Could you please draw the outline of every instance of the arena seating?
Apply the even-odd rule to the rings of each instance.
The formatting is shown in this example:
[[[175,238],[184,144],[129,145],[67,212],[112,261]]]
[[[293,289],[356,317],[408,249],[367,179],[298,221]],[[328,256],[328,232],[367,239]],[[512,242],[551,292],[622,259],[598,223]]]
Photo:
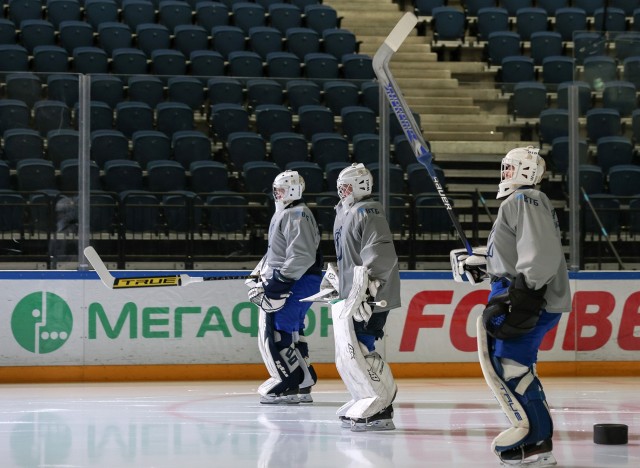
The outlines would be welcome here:
[[[24,191],[32,190],[20,174],[37,167],[20,161],[37,159],[52,163],[55,177],[49,177],[38,188],[67,192],[72,185],[66,163],[63,177],[62,164],[74,155],[79,127],[77,76],[67,72],[91,74],[91,154],[100,178],[93,178],[95,190],[115,191],[111,198],[121,226],[138,233],[145,226],[154,234],[163,232],[163,192],[177,191],[182,193],[171,201],[198,201],[204,231],[215,232],[207,191],[237,191],[242,198],[225,195],[224,203],[246,199],[253,204],[243,218],[256,232],[265,225],[253,221],[266,219],[271,206],[267,191],[253,174],[262,169],[263,178],[270,178],[274,163],[278,171],[295,163],[315,177],[312,185],[320,193],[335,189],[335,170],[354,160],[370,163],[378,141],[379,94],[371,66],[371,54],[360,51],[362,41],[346,27],[341,12],[314,0],[283,2],[51,0],[18,7],[16,1],[5,5],[0,19],[0,68],[3,98],[0,102],[1,162],[6,162],[11,171],[3,190],[13,190],[29,199]],[[531,140],[537,140],[550,164],[564,178],[567,162],[554,142],[566,137],[567,94],[568,83],[580,83],[580,132],[586,144],[586,162],[604,167],[603,193],[612,193],[608,177],[614,166],[638,163],[635,148],[640,132],[637,87],[640,84],[640,8],[632,10],[623,1],[604,11],[585,1],[452,1],[449,2],[408,1],[398,3],[398,8],[414,9],[426,26],[421,31],[433,50],[456,47],[459,53],[481,62],[496,80],[494,87],[506,103],[504,116],[509,119],[509,131],[525,134],[535,128]],[[418,195],[434,191],[415,183],[409,171],[413,156],[397,127],[392,135],[393,189],[412,207]],[[225,182],[208,188],[191,171],[199,161],[220,164],[225,168]],[[154,221],[129,226],[132,210],[156,200],[158,213]],[[397,210],[403,227],[400,241],[413,235],[406,228],[414,222],[410,218],[437,210]],[[265,168],[245,170],[245,162],[270,162],[268,176]],[[618,127],[603,123],[604,115],[618,114]],[[147,190],[142,198],[124,197],[119,192]],[[600,30],[617,31],[609,44]],[[454,164],[442,164],[441,182]],[[460,55],[439,55],[442,60],[460,60]],[[174,226],[194,228],[193,224],[176,222]],[[615,195],[626,206],[625,195]],[[317,167],[324,173],[320,185]],[[248,229],[230,230],[245,235]],[[618,161],[611,154],[624,154]],[[256,190],[263,198],[250,196]]]

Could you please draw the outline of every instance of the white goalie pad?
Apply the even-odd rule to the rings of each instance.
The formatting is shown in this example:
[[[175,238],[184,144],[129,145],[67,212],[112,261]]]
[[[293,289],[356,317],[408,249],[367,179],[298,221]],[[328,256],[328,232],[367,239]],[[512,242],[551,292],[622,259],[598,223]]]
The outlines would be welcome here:
[[[369,353],[365,346],[357,341],[352,318],[343,318],[343,310],[346,301],[340,301],[332,304],[332,313],[337,369],[353,399],[353,404],[351,401],[338,410],[338,415],[353,419],[368,418],[381,411],[393,402],[397,389],[391,370],[377,352]]]
[[[523,407],[509,388],[506,383],[496,371],[492,363],[488,343],[487,334],[481,315],[477,321],[477,342],[479,354],[479,360],[484,377],[488,385],[492,391],[501,408],[509,420],[512,426],[508,429],[497,436],[492,443],[492,450],[494,450],[496,445],[505,446],[516,444],[521,441],[528,435],[530,426],[528,417]]]

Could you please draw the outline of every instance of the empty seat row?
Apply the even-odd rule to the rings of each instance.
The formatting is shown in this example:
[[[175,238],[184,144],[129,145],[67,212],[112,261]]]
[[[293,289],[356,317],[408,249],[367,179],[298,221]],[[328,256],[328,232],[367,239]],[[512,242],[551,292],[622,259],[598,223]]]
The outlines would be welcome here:
[[[509,109],[514,118],[537,118],[541,111],[550,107],[551,96],[555,96],[557,107],[561,109],[568,109],[569,103],[569,91],[572,86],[577,87],[578,97],[578,111],[581,116],[586,115],[594,106],[596,99],[596,91],[587,82],[576,80],[578,81],[567,81],[551,87],[537,81],[523,81],[515,84],[510,96]],[[607,81],[598,90],[598,101],[602,107],[616,112],[618,119],[631,116],[638,106],[637,89],[633,83],[622,81]]]
[[[122,132],[115,130],[97,130],[91,133],[90,159],[103,168],[106,161],[113,159],[133,159],[145,168],[150,161],[173,159],[187,169],[192,161],[212,160],[213,152],[211,141],[204,133],[197,131],[178,131],[171,136],[155,130],[141,130],[134,132],[130,141]],[[47,159],[59,168],[63,161],[78,158],[79,133],[75,130],[62,129],[49,131],[45,138],[33,129],[11,129],[5,131],[2,138],[3,159],[13,168],[21,160],[27,158]]]
[[[631,141],[627,138],[619,136],[602,136],[597,141],[595,145],[595,151],[593,155],[589,155],[589,142],[585,139],[579,139],[578,144],[578,164],[596,166],[605,176],[615,166],[625,167],[635,161],[636,153]],[[550,167],[555,173],[564,174],[567,172],[569,164],[569,140],[567,136],[562,136],[554,138],[548,153],[548,158],[550,163]]]
[[[264,62],[256,52],[244,51],[231,52],[228,63],[215,51],[193,51],[188,58],[179,51],[168,49],[153,50],[150,61],[144,52],[135,48],[121,48],[114,50],[110,59],[102,49],[91,47],[81,47],[76,49],[71,68],[75,72],[87,74],[101,74],[112,73],[122,75],[144,75],[150,72],[156,75],[168,76],[189,75],[202,77],[228,75],[247,77],[299,78],[304,76],[308,78],[321,80],[342,78],[358,80],[373,79],[372,58],[365,54],[345,54],[339,62],[333,55],[320,52],[307,54],[303,60],[291,52],[270,52]],[[70,66],[66,51],[58,46],[39,46],[37,58],[32,65],[25,49],[17,45],[0,45],[0,72],[33,71],[51,73],[61,73],[68,72]]]
[[[243,194],[219,190],[202,197],[191,191],[174,191],[161,195],[145,190],[127,190],[117,193],[95,190],[90,193],[90,211],[89,230],[93,233],[125,234],[129,233],[152,232],[191,232],[226,233],[244,230],[247,221],[248,203]],[[65,203],[69,203],[68,196],[55,190],[43,191],[28,195],[11,190],[0,190],[0,215],[3,221],[0,231],[21,233],[28,229],[32,231],[41,230],[50,232],[64,227],[57,216]]]
[[[606,172],[610,167],[620,164],[631,164],[635,158],[636,152],[634,148],[634,143],[629,137],[609,133],[616,133],[605,126],[612,125],[616,123],[604,122],[598,114],[586,124],[588,128],[598,124],[602,125],[599,133],[592,130],[589,141],[596,147],[595,161]],[[559,138],[568,138],[568,130],[566,126],[561,120],[563,115],[567,118],[566,110],[549,109],[542,112],[537,126],[540,146],[551,145]],[[558,166],[560,172],[567,167],[566,158],[560,156]],[[586,150],[587,141],[582,145]],[[564,156],[568,153],[558,152]]]
[[[332,132],[338,129],[351,141],[356,134],[378,132],[376,111],[364,106],[356,105],[344,106],[340,112],[340,118],[336,120],[331,109],[322,105],[302,105],[298,109],[294,126],[294,113],[284,105],[260,105],[256,107],[254,116],[244,105],[228,103],[211,105],[209,120],[212,135],[218,142],[225,142],[231,132],[246,131],[255,128],[263,136],[268,138],[274,133],[298,130],[308,141],[313,134]],[[109,124],[115,121],[114,128],[129,138],[137,130],[156,130],[170,136],[180,131],[196,129],[193,109],[186,104],[178,102],[160,102],[155,109],[142,102],[124,101],[116,105],[115,114],[108,105],[93,102],[90,107],[93,129],[109,130]],[[44,100],[35,102],[31,111],[24,102],[13,99],[0,100],[0,133],[12,129],[32,129],[31,131],[42,136],[53,130],[70,129],[77,127],[77,118],[72,120],[72,111],[64,102],[55,100]],[[402,132],[395,126],[393,136]]]
[[[125,190],[149,190],[155,192],[164,192],[189,189],[199,193],[207,193],[216,190],[226,190],[230,187],[228,169],[223,163],[212,161],[193,161],[187,171],[178,161],[168,160],[160,160],[150,161],[145,169],[136,161],[125,159],[115,159],[106,162],[102,171],[95,162],[91,160],[89,168],[91,190],[103,189],[112,192],[119,192]],[[78,160],[65,159],[57,170],[52,161],[35,158],[19,160],[15,169],[15,188],[10,168],[6,161],[0,160],[0,189],[15,189],[24,192],[44,190],[78,191]]]
[[[163,0],[159,2],[154,0],[48,0],[44,2],[25,2],[11,1],[7,7],[6,17],[17,24],[27,20],[46,19],[57,26],[65,20],[83,20],[96,27],[101,23],[120,19],[128,25],[137,25],[140,21],[149,22],[158,22],[169,27],[195,22],[204,25],[224,25],[232,23],[243,27],[270,22],[279,25],[304,24],[321,30],[325,28],[337,27],[340,19],[334,9],[327,5],[322,5],[316,2],[302,5],[272,2],[268,5],[257,2],[235,2],[228,5],[222,2],[206,1],[185,1]]]
[[[617,164],[612,166],[605,171],[601,166],[590,164],[581,164],[579,167],[580,186],[585,190],[587,194],[594,194],[607,193],[622,197],[628,197],[640,195],[640,166],[636,164]]]
[[[85,5],[84,20],[96,27],[102,23],[120,20],[133,28],[142,22],[147,23],[157,22],[173,29],[179,25],[194,23],[207,28],[224,25],[234,25],[248,31],[251,27],[269,25],[284,31],[291,27],[306,26],[320,32],[326,29],[338,27],[341,19],[332,7],[315,2],[303,5],[281,1],[263,5],[259,2],[234,2],[228,5],[223,2],[215,1],[172,2],[162,1],[154,5],[151,1],[141,0],[128,0],[117,8],[112,0],[89,0]]]
[[[302,59],[309,52],[326,52],[340,59],[344,54],[357,52],[358,44],[353,33],[345,29],[329,29],[320,34],[309,28],[289,28],[284,34],[272,27],[253,27],[247,35],[240,28],[233,26],[218,26],[209,31],[198,25],[182,25],[171,31],[163,25],[155,24],[139,24],[133,32],[123,23],[102,23],[95,38],[90,26],[85,23],[75,22],[66,22],[60,33],[60,45],[70,52],[75,48],[81,46],[98,46],[110,54],[116,49],[137,46],[149,56],[153,50],[175,48],[187,56],[194,50],[214,50],[220,52],[227,59],[230,52],[240,50],[253,50],[265,59],[267,52],[290,51]],[[31,53],[36,45],[57,45],[53,33],[45,36],[37,29],[39,35],[33,34],[33,39],[29,34],[30,30],[26,29],[20,34],[21,42]]]
[[[636,8],[632,15],[634,21],[630,21],[624,9],[613,7],[599,7],[590,14],[587,10],[577,7],[556,8],[554,15],[550,16],[544,8],[536,7],[525,7],[519,8],[512,14],[505,8],[495,6],[480,8],[470,25],[466,13],[453,7],[439,6],[431,9],[431,26],[434,36],[434,41],[445,40],[454,40],[463,41],[468,33],[476,37],[480,41],[487,41],[491,32],[502,31],[513,31],[519,34],[523,40],[529,40],[533,32],[550,30],[559,33],[564,41],[571,41],[576,32],[589,30],[596,31],[640,31],[640,8]]]
[[[96,163],[92,161],[89,168],[91,190],[105,190],[111,192],[120,192],[126,190],[147,190],[160,193],[181,190],[189,190],[203,194],[218,190],[227,190],[231,187],[229,172],[224,164],[213,161],[199,161],[191,163],[188,173],[184,167],[175,161],[151,161],[144,172],[138,161],[116,159],[107,162],[101,172]],[[72,192],[77,190],[78,170],[78,161],[67,160],[61,165],[60,170],[56,171],[51,161],[39,159],[25,159],[18,162],[15,173],[15,188],[22,192],[53,190]],[[288,169],[299,170],[305,179],[307,196],[312,200],[321,192],[334,190],[338,175],[349,163],[336,162],[328,164],[325,170],[313,162],[293,161],[284,166]],[[272,181],[284,169],[273,162],[267,161],[247,161],[238,174],[238,189],[248,193],[270,194]],[[417,162],[407,170],[409,188],[412,193],[417,194],[425,191],[425,175]],[[391,165],[390,177],[392,193],[405,193],[404,172],[396,165]],[[0,189],[14,189],[8,167],[5,161],[0,161]],[[378,163],[369,164],[377,182]]]
[[[182,103],[196,111],[204,111],[209,103],[229,103],[244,105],[252,111],[261,105],[287,105],[295,114],[302,105],[325,105],[337,116],[345,106],[362,105],[378,113],[379,97],[378,83],[366,80],[359,85],[344,81],[327,81],[322,85],[306,80],[289,80],[282,86],[280,81],[268,79],[250,79],[245,82],[225,77],[208,79],[206,85],[192,77],[171,77],[165,85],[157,76],[132,76],[125,82],[119,77],[110,74],[91,77],[90,96],[95,117],[91,123],[92,129],[113,128],[113,111],[135,109],[135,105],[126,102],[137,102],[141,113],[150,114],[162,102]],[[18,126],[28,126],[30,111],[36,103],[47,97],[51,100],[63,102],[69,107],[75,107],[79,99],[78,77],[73,75],[48,75],[45,86],[39,76],[31,73],[14,73],[7,75],[3,93],[8,100],[0,105],[0,132],[7,128],[5,122]],[[19,114],[14,123],[12,118],[3,119],[2,115],[12,112]]]
[[[283,31],[270,26],[256,25],[247,30],[232,25],[216,26],[208,28],[195,24],[180,24],[172,27],[152,22],[142,22],[131,28],[128,24],[114,21],[100,23],[96,30],[88,23],[76,20],[64,21],[58,25],[39,19],[24,20],[17,30],[10,20],[0,21],[0,44],[19,44],[32,54],[37,46],[50,45],[60,45],[69,53],[80,46],[98,46],[110,54],[116,49],[137,46],[149,56],[152,50],[174,48],[187,55],[194,50],[216,50],[226,58],[232,50],[254,50],[265,57],[267,52],[276,51],[289,51],[303,58],[306,53],[322,51],[333,55],[339,59],[346,53],[355,53],[359,46],[352,31],[339,28],[325,29],[321,32],[309,27],[291,27]]]
[[[511,92],[513,88],[513,83],[539,81],[546,85],[557,85],[561,83],[575,80],[585,82],[593,91],[600,92],[613,84],[626,83],[634,88],[640,84],[640,55],[626,58],[620,67],[615,59],[607,56],[595,56],[586,58],[582,66],[576,68],[574,59],[558,56],[544,58],[541,69],[536,66],[532,58],[520,55],[510,55],[502,58],[496,73],[496,82],[501,83],[504,90]]]
[[[621,138],[625,141],[625,146],[633,147],[633,143],[630,138],[624,137],[621,133],[622,126],[619,113],[613,109],[597,108],[587,112],[586,124],[585,132],[590,142],[594,144],[599,143],[602,137]],[[565,109],[558,109],[553,108],[544,110],[539,114],[538,121],[536,124],[541,145],[547,145],[552,143],[555,138],[568,136],[568,111]],[[632,121],[632,126],[636,128],[639,124],[640,113],[635,112]],[[633,139],[637,142],[637,134]]]
[[[379,144],[378,135],[360,135],[355,139],[351,150],[343,136],[336,134],[315,134],[310,146],[299,134],[291,133],[276,134],[270,141],[269,158],[268,162],[265,141],[258,134],[242,133],[232,134],[227,145],[229,164],[213,161],[206,136],[192,132],[182,132],[173,139],[173,153],[166,136],[153,132],[140,131],[134,134],[132,154],[130,158],[127,140],[119,132],[98,131],[91,134],[91,185],[95,188],[102,187],[111,191],[119,191],[121,184],[139,189],[143,179],[143,171],[148,172],[148,188],[155,191],[165,191],[184,188],[188,174],[192,181],[192,190],[204,191],[215,175],[224,172],[226,178],[231,170],[243,175],[250,162],[274,172],[273,177],[262,180],[261,184],[269,185],[277,173],[297,166],[309,172],[317,179],[324,180],[326,175],[328,189],[333,187],[338,173],[354,161],[363,163],[372,168],[377,167]],[[8,175],[10,168],[16,167],[18,175],[18,189],[23,190],[54,189],[55,171],[60,170],[60,190],[77,190],[77,132],[67,131],[50,132],[47,147],[48,160],[44,158],[41,138],[26,131],[10,130],[4,134],[6,160],[0,160],[0,164]],[[411,193],[423,192],[426,175],[414,179],[412,174],[421,168],[412,155],[410,160],[401,155],[402,151],[411,152],[404,137],[396,137],[394,156],[398,163],[390,166],[392,193],[404,193],[404,174],[407,173]],[[128,177],[106,177],[108,170],[115,164],[134,173]],[[309,185],[309,192],[323,191],[324,183]],[[23,158],[14,156],[20,148]],[[103,184],[100,179],[100,173],[104,173]],[[444,173],[439,178],[444,184]],[[214,185],[222,187],[221,183],[216,181]],[[16,144],[12,139],[21,137]],[[30,173],[24,176],[28,166]]]
[[[34,103],[32,120],[30,110],[24,102],[11,99],[2,99],[0,103],[0,133],[12,128],[32,128],[44,136],[51,130],[69,129],[77,125],[77,121],[73,121],[71,108],[64,102],[55,100],[44,100]],[[155,129],[169,135],[182,130],[195,130],[193,110],[188,105],[178,102],[163,102],[158,104],[154,111],[147,105],[142,103],[138,106],[133,108],[128,114],[129,123],[123,123],[123,129],[131,131],[137,127],[144,129],[145,122],[148,129]],[[127,107],[127,103],[121,103],[122,107]],[[135,118],[141,119],[136,123]]]
[[[355,136],[351,144],[345,136],[334,132],[324,132],[313,134],[308,142],[300,133],[288,132],[275,133],[268,139],[263,138],[259,133],[239,131],[230,134],[226,143],[225,148],[229,164],[238,170],[248,161],[262,161],[268,159],[274,162],[283,170],[290,163],[308,162],[313,163],[324,169],[331,163],[345,163],[360,162],[366,164],[377,163],[379,156],[379,135],[364,133]],[[404,135],[396,135],[393,139],[393,146],[391,150],[392,162],[406,172],[409,165],[416,162],[415,156],[407,139]]]
[[[117,105],[128,100],[143,103],[152,108],[164,101],[182,102],[195,110],[203,111],[207,103],[225,103],[246,104],[251,110],[262,104],[287,104],[295,113],[302,104],[325,104],[338,116],[343,107],[350,105],[363,105],[377,112],[379,104],[379,93],[378,84],[373,81],[364,81],[358,85],[352,82],[334,80],[326,81],[321,84],[306,80],[288,80],[284,82],[272,79],[254,79],[242,80],[229,77],[209,78],[205,83],[193,77],[170,77],[165,84],[159,77],[149,76],[134,76],[125,81],[118,76],[108,75],[96,75],[91,78],[90,93],[90,100],[102,102],[115,109]],[[47,75],[46,86],[39,75],[28,72],[7,74],[3,91],[6,98],[22,101],[30,108],[45,97],[63,102],[69,106],[75,106],[78,101],[79,78],[73,75]]]
[[[322,105],[303,105],[298,108],[296,126],[297,130],[309,141],[315,133],[327,133],[334,132],[337,128],[351,141],[355,135],[362,133],[377,133],[377,114],[369,108],[364,106],[346,106],[341,109],[339,122],[335,120],[333,112],[329,108]],[[226,141],[231,133],[250,130],[250,115],[248,110],[242,105],[230,103],[212,104],[210,122],[213,136],[219,141]],[[267,137],[279,131],[293,131],[293,114],[286,106],[270,105],[261,105],[256,110],[256,122],[257,130]]]
[[[558,9],[570,7],[580,8],[586,12],[589,16],[593,16],[598,8],[602,8],[606,5],[613,8],[619,8],[623,10],[627,16],[631,16],[637,7],[637,3],[632,0],[519,0],[465,0],[463,3],[464,10],[466,15],[472,17],[477,16],[481,8],[498,7],[505,9],[510,16],[516,16],[518,10],[522,8],[527,8],[536,7],[542,9],[550,16],[555,16]],[[433,8],[447,5],[446,0],[413,0],[413,4],[416,14],[426,16],[431,16]]]
[[[490,33],[485,46],[486,59],[490,65],[497,65],[504,57],[512,55],[523,55],[526,44],[528,48],[528,54],[534,61],[536,65],[541,65],[546,57],[564,55],[573,57],[577,65],[583,65],[586,60],[595,56],[609,55],[621,62],[629,57],[640,55],[640,32],[634,32],[617,34],[611,42],[613,46],[608,50],[607,41],[603,38],[603,34],[599,32],[581,32],[576,34],[571,43],[563,40],[559,33],[550,31],[539,31],[533,32],[528,43],[524,42],[522,37],[516,32],[501,31]]]

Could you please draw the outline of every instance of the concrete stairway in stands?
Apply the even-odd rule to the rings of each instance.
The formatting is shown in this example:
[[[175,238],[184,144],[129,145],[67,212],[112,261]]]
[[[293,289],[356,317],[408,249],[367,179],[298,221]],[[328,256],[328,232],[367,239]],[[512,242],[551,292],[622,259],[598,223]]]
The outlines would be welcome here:
[[[480,61],[438,61],[438,55],[431,48],[429,32],[421,37],[415,29],[394,56],[390,66],[395,78],[412,110],[420,115],[425,138],[431,142],[434,152],[439,155],[464,154],[468,149],[472,155],[486,154],[490,160],[492,155],[502,157],[505,148],[512,148],[519,139],[519,132],[509,131],[509,119],[506,100],[494,83],[494,71],[487,69],[486,64]],[[404,12],[399,4],[386,0],[324,0],[325,4],[332,6],[343,17],[341,27],[352,31],[361,42],[360,52],[373,56],[388,34]],[[404,8],[412,8],[408,0]],[[456,1],[448,3],[456,5]]]

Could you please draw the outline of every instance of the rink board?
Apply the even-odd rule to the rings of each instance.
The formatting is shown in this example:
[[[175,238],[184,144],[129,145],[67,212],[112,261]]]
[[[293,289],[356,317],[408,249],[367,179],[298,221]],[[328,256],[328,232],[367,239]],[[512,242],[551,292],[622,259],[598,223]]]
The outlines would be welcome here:
[[[196,379],[204,378],[219,379],[260,378],[264,373],[257,346],[258,309],[248,301],[243,280],[215,281],[175,287],[110,290],[101,283],[94,272],[0,271],[2,291],[0,364],[3,368],[1,381]],[[476,350],[475,323],[486,301],[489,285],[472,286],[453,282],[449,272],[422,272],[402,271],[402,307],[391,312],[386,328],[386,337],[376,346],[400,377],[479,375]],[[559,325],[545,338],[540,355],[541,368],[558,375],[598,374],[638,375],[640,356],[640,272],[583,272],[572,275],[573,311],[563,315]],[[324,375],[335,376],[333,335],[330,310],[327,304],[314,303],[309,311],[306,332],[314,362]],[[177,272],[116,272],[116,276],[173,274]],[[243,272],[189,272],[191,276],[247,274]]]

